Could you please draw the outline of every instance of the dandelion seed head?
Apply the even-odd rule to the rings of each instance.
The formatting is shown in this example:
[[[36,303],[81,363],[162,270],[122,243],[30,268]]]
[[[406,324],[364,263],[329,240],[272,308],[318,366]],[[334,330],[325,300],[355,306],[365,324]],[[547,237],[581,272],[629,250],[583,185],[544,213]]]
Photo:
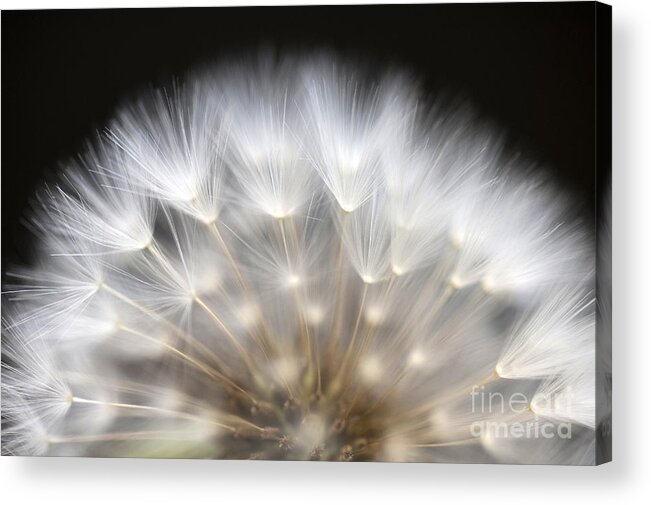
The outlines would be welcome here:
[[[570,204],[552,181],[524,178],[530,166],[505,154],[498,137],[463,108],[431,107],[408,75],[368,68],[325,54],[310,58],[265,56],[253,61],[229,62],[190,75],[185,83],[154,91],[119,110],[102,135],[63,169],[58,183],[44,187],[35,200],[31,220],[39,250],[33,265],[7,272],[3,311],[3,452],[10,454],[367,461],[575,461],[575,452],[588,453],[594,425],[594,348],[593,257],[584,225],[568,219]],[[544,438],[520,443],[470,431],[475,421],[501,421],[500,413],[467,410],[476,385],[498,394],[527,391],[530,408],[520,415],[571,423],[581,435],[565,447]]]

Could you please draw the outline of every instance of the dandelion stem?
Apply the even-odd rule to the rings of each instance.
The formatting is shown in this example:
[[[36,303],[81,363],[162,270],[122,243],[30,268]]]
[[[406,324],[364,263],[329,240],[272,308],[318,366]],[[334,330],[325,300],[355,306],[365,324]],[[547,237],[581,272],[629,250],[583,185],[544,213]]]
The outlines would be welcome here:
[[[123,432],[115,432],[92,435],[82,435],[62,436],[48,437],[46,442],[54,444],[75,443],[86,443],[115,441],[138,440],[185,440],[195,438],[196,434],[187,431],[157,430],[149,430],[145,431]]]
[[[204,353],[217,363],[221,363],[221,361],[215,353],[193,336],[159,314],[147,308],[121,292],[113,288],[106,283],[102,283],[101,288],[108,293],[134,308],[150,318],[164,325],[196,349]]]
[[[362,340],[360,351],[359,355],[362,356],[370,346],[376,330],[377,330],[377,325],[369,325],[368,329]],[[386,310],[387,301],[390,293],[393,288],[396,278],[395,274],[392,274],[389,279],[386,286],[383,294],[381,298],[380,306],[382,311]]]
[[[347,282],[347,277],[344,273],[345,268],[344,263],[345,251],[343,233],[339,233],[339,244],[335,269],[335,308],[333,316],[333,324],[331,334],[330,343],[328,347],[327,354],[330,356],[334,355],[341,338],[341,329],[344,319],[343,293]],[[349,217],[349,213],[345,212],[342,218],[342,229],[345,230]]]
[[[412,409],[405,411],[405,415],[416,416],[429,411],[430,411],[439,405],[455,401],[471,394],[473,387],[478,387],[489,384],[494,381],[499,380],[499,376],[493,371],[491,374],[474,383],[470,386],[464,387],[444,396],[436,396],[427,402],[423,403]]]
[[[247,397],[252,403],[257,404],[258,400],[229,377],[207,364],[187,354],[175,347],[167,343],[154,338],[137,330],[121,324],[119,328],[124,331],[160,345],[166,349],[192,365],[214,380],[222,381],[231,387],[235,389]]]
[[[254,372],[255,368],[249,355],[238,339],[215,312],[196,294],[193,297],[194,302],[202,308],[211,318],[217,325],[220,330],[227,336],[240,355],[240,356],[250,369],[251,372]]]
[[[123,409],[131,409],[157,413],[190,420],[210,423],[227,430],[232,431],[236,431],[235,427],[221,423],[212,419],[207,420],[198,416],[182,412],[153,406],[125,403],[111,402],[88,399],[77,397],[72,397],[72,402],[79,404],[87,404],[107,406]]]
[[[260,387],[265,387],[266,385],[257,368],[246,349],[242,345],[237,338],[228,328],[217,314],[199,297],[195,295],[193,299],[211,318],[221,330],[225,333],[247,367],[248,371]],[[287,382],[283,379],[286,387],[291,398],[294,397],[293,391]]]
[[[428,448],[445,447],[462,445],[476,443],[480,441],[480,437],[472,437],[474,438],[463,439],[454,441],[444,442],[425,444],[407,444],[407,447],[424,448]]]
[[[226,257],[236,277],[238,283],[247,301],[254,309],[257,314],[261,314],[259,304],[253,295],[250,287],[230,250],[219,229],[216,222],[212,221],[209,225],[209,230],[214,237],[223,253]],[[277,354],[278,351],[271,337],[272,333],[263,320],[257,322],[261,324],[262,334],[251,334],[269,361],[266,349],[271,350]]]
[[[339,382],[341,378],[347,371],[349,362],[355,345],[364,308],[368,292],[369,285],[368,283],[364,283],[363,289],[355,324],[348,346],[340,367],[337,377],[334,382],[335,384]]]
[[[301,306],[297,288],[293,290],[294,300],[299,320],[299,324],[302,340],[302,344],[310,369],[314,368],[314,360],[312,348],[312,344],[309,327]],[[285,228],[285,218],[278,218],[277,221],[281,234],[288,271],[293,273],[293,267],[289,250],[287,235]],[[294,220],[290,218],[292,226],[291,228],[292,232],[293,245],[296,247],[297,238]],[[304,285],[301,281],[299,288]],[[320,370],[318,374],[320,377]]]

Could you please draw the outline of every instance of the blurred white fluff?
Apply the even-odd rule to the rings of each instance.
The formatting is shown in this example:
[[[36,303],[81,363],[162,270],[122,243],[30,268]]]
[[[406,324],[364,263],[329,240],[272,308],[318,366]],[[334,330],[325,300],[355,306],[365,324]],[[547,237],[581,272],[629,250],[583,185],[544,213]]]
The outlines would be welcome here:
[[[123,182],[126,186],[125,191],[155,198],[209,223],[216,219],[222,204],[223,149],[226,133],[215,108],[205,106],[206,98],[198,86],[190,84],[186,88],[174,90],[171,96],[162,90],[154,92],[151,96],[121,111],[109,127],[108,136],[128,160],[124,169],[112,170],[104,168],[103,172]]]
[[[587,352],[585,356],[573,370],[564,375],[560,375],[549,378],[542,384],[532,401],[532,410],[538,415],[555,419],[579,423],[594,429],[595,425],[595,383],[594,352]]]
[[[558,291],[555,295],[535,309],[534,313],[527,313],[515,324],[504,351],[496,367],[497,374],[505,378],[519,378],[552,376],[560,370],[568,369],[578,362],[580,364],[584,355],[592,351],[594,339],[594,315],[593,300],[588,298],[581,288],[573,287]]]
[[[127,167],[130,161],[121,151],[100,144],[98,153],[91,145],[77,164],[73,163],[64,176],[64,182],[49,191],[44,197],[43,202],[48,208],[51,218],[50,232],[61,236],[64,241],[71,233],[72,228],[78,238],[96,246],[102,252],[118,252],[142,249],[148,245],[152,237],[154,220],[154,204],[147,196],[132,190],[133,186],[130,173]]]
[[[402,115],[410,111],[395,107],[397,101],[403,98],[400,85],[403,81],[387,77],[378,84],[366,82],[364,90],[352,69],[346,66],[332,65],[327,62],[307,67],[303,73],[306,98],[304,117],[306,122],[305,127],[310,133],[309,149],[306,155],[344,212],[352,212],[372,196],[374,192],[382,183],[382,145],[390,139],[395,127],[403,123]]]
[[[60,182],[39,193],[32,224],[40,242],[37,264],[7,273],[4,296],[3,343],[3,452],[7,454],[349,460],[561,462],[592,463],[595,420],[593,254],[582,223],[568,218],[573,209],[554,185],[503,153],[499,138],[466,111],[432,106],[421,98],[417,87],[407,76],[358,70],[325,54],[311,60],[297,58],[228,64],[197,74],[171,91],[159,90],[120,110],[103,135],[63,171]],[[497,438],[473,433],[474,422],[525,423],[533,419],[572,423],[576,436],[571,440]],[[469,408],[473,391],[526,395],[527,406],[520,412]]]
[[[287,62],[278,68],[263,59],[257,67],[244,69],[237,72],[218,72],[212,75],[208,91],[218,103],[219,112],[227,125],[229,146],[226,155],[233,174],[239,183],[231,194],[233,198],[252,208],[277,218],[283,218],[293,213],[312,196],[315,189],[316,175],[308,166],[303,145],[308,136],[299,110],[295,102],[301,99],[298,85]]]

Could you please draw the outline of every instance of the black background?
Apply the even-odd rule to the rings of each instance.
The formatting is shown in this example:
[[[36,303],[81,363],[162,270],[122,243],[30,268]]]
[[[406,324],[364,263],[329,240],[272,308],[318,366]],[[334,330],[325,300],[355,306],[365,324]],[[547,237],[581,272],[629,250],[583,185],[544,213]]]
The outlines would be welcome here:
[[[150,83],[165,82],[172,76],[180,76],[194,64],[249,51],[256,53],[262,46],[271,45],[278,49],[330,48],[345,53],[364,55],[406,67],[422,78],[429,92],[445,91],[469,97],[481,114],[504,128],[509,143],[545,165],[577,196],[591,218],[594,206],[595,114],[594,3],[575,3],[402,6],[296,7],[190,9],[50,11],[3,11],[2,22],[2,266],[29,260],[29,235],[21,223],[31,195],[44,176],[81,149],[83,140],[102,127],[118,104]]]

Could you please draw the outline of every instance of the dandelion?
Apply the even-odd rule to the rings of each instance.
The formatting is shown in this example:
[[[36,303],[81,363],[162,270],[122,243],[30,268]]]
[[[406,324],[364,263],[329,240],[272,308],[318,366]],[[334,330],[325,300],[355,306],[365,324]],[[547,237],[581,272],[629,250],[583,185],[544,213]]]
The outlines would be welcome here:
[[[39,192],[31,222],[38,238],[38,262],[6,274],[3,327],[3,453],[26,455],[132,456],[359,461],[502,461],[588,464],[594,462],[595,413],[593,259],[582,223],[568,218],[572,208],[552,182],[525,177],[529,167],[507,156],[494,134],[465,111],[430,106],[407,76],[370,76],[326,55],[310,61],[297,59],[226,65],[194,76],[170,92],[158,90],[122,110],[85,152],[65,168],[58,183]],[[573,438],[499,437],[499,430],[479,431],[480,426],[529,426],[533,422],[572,427]]]

